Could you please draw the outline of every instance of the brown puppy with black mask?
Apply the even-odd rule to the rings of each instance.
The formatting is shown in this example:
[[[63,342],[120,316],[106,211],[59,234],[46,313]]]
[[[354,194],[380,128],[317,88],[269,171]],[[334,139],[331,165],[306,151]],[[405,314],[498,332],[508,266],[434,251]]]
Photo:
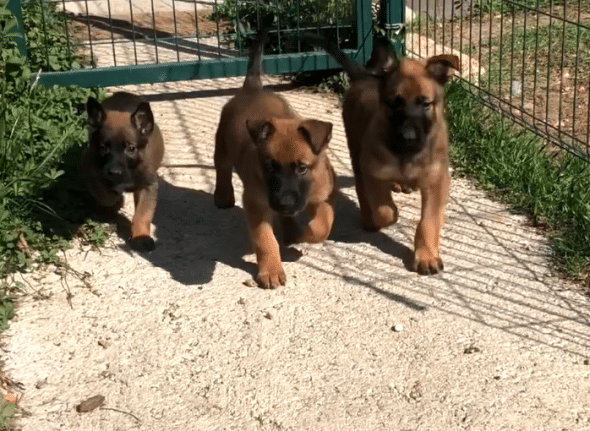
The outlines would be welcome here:
[[[450,185],[447,126],[444,114],[444,85],[459,67],[459,58],[453,55],[439,55],[423,60],[406,59],[399,60],[390,51],[388,42],[382,39],[376,39],[372,56],[366,67],[357,64],[323,38],[309,35],[303,38],[308,42],[322,47],[341,63],[345,71],[351,77],[351,86],[345,97],[343,117],[353,168],[363,224],[367,230],[377,230],[393,224],[398,220],[398,210],[392,199],[391,191],[420,189],[422,201],[421,218],[415,234],[413,270],[421,274],[434,274],[444,269],[439,253],[439,240]]]
[[[118,92],[108,98],[101,104],[91,96],[86,105],[87,109],[89,130],[89,143],[83,154],[83,171],[89,190],[97,201],[100,211],[104,213],[116,213],[123,204],[123,192],[134,192],[135,212],[132,220],[130,245],[137,250],[149,251],[154,249],[155,243],[150,234],[151,223],[156,209],[158,189],[158,180],[157,171],[163,159],[164,147],[162,135],[154,119],[149,103],[138,96],[124,92]]]
[[[326,153],[327,146],[331,137],[332,123],[299,118],[282,97],[272,92],[263,90],[260,76],[262,55],[266,34],[261,32],[251,51],[247,75],[243,86],[235,97],[224,106],[216,135],[214,162],[216,171],[215,205],[219,208],[231,208],[235,205],[234,190],[232,184],[232,167],[236,170],[243,183],[243,204],[255,248],[258,265],[257,283],[264,288],[275,288],[286,283],[286,278],[272,225],[275,213],[287,219],[304,210],[308,211],[310,220],[304,231],[295,237],[296,242],[318,243],[324,241],[330,234],[334,218],[333,196],[335,185],[335,175]],[[285,231],[293,227],[293,223],[283,223]],[[291,237],[294,232],[286,232]]]

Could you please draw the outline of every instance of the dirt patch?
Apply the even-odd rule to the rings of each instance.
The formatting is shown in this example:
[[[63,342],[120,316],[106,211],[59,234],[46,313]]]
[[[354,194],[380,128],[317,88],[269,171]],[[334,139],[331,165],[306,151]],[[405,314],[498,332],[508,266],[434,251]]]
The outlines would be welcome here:
[[[142,13],[133,16],[133,21],[129,16],[111,18],[99,16],[89,16],[71,15],[73,35],[76,40],[83,42],[90,39],[98,41],[107,40],[131,39],[135,36],[151,38],[155,36],[159,38],[175,36],[189,37],[198,35],[202,36],[228,33],[233,31],[233,25],[227,20],[221,19],[216,21],[211,19],[211,11],[200,11],[196,14],[190,11],[179,11],[175,13],[162,11],[154,14]]]

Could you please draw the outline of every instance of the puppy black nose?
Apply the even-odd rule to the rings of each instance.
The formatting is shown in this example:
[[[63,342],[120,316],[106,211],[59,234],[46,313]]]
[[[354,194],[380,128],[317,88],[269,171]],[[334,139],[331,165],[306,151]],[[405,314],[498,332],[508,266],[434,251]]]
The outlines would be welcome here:
[[[286,208],[290,208],[294,206],[296,202],[296,196],[292,193],[288,193],[290,194],[283,195],[280,200],[280,203],[281,207]]]
[[[416,130],[412,124],[408,122],[405,122],[402,126],[401,131],[403,138],[407,140],[414,140],[418,138],[418,136]]]
[[[119,166],[113,166],[108,169],[108,174],[113,177],[123,176],[123,169]]]

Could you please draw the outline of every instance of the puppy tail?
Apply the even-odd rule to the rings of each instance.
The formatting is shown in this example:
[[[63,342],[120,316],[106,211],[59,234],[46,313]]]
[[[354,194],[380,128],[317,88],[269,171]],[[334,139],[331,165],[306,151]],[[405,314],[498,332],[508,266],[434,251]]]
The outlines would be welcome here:
[[[248,69],[243,87],[250,89],[262,89],[261,73],[262,65],[262,58],[264,51],[264,47],[268,39],[268,30],[262,29],[258,34],[250,51],[248,65]]]
[[[310,33],[301,35],[301,41],[323,49],[335,59],[343,68],[352,81],[359,80],[371,76],[371,73],[363,66],[350,59],[344,52],[336,48],[334,44],[326,38],[322,36]]]

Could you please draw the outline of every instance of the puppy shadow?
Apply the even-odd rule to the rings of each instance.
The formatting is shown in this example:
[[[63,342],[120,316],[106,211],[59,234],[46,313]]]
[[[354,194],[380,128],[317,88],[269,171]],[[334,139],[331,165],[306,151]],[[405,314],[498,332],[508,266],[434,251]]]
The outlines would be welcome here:
[[[202,190],[180,187],[161,179],[159,189],[158,204],[155,216],[153,220],[156,246],[152,252],[136,252],[154,265],[167,271],[173,279],[185,285],[201,285],[211,281],[217,262],[245,271],[254,278],[257,272],[255,261],[246,261],[245,256],[251,254],[253,250],[243,210],[239,207],[223,210],[216,208],[212,194]],[[126,241],[124,248],[132,253],[128,243],[131,221],[123,215],[119,215],[117,226],[117,234]],[[286,262],[297,260],[302,255],[297,249],[281,246],[281,258]]]
[[[407,246],[396,241],[392,237],[381,231],[368,231],[363,228],[358,204],[345,194],[341,189],[352,187],[352,193],[355,193],[354,188],[354,177],[338,177],[338,184],[341,190],[337,194],[335,204],[336,215],[332,231],[329,239],[335,241],[345,243],[367,243],[375,247],[384,253],[393,257],[401,260],[406,270],[410,271],[413,260],[413,250]]]

